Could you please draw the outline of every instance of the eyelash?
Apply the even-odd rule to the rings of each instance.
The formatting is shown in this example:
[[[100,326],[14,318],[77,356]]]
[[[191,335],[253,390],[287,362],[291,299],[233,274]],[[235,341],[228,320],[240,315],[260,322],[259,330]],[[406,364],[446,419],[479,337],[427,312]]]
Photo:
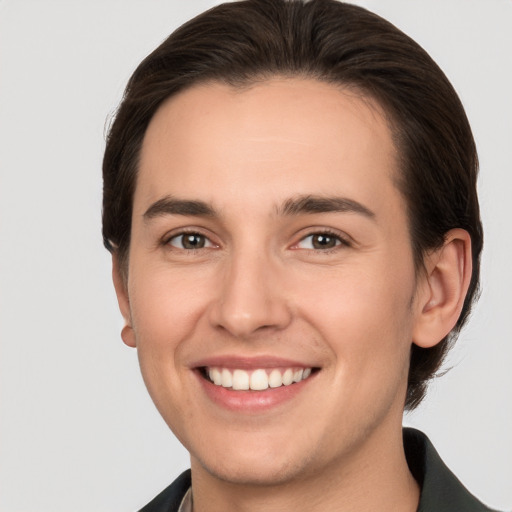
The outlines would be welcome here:
[[[321,229],[319,230],[312,231],[300,238],[300,240],[291,248],[294,250],[306,250],[314,253],[329,254],[339,250],[344,247],[352,247],[350,241],[343,237],[338,233],[328,229]],[[211,241],[209,237],[197,230],[184,230],[166,237],[162,241],[162,245],[169,246],[186,253],[192,254],[203,249],[215,248],[219,246]],[[307,239],[315,236],[323,236],[336,239],[336,243],[334,247],[323,249],[304,249],[297,246]],[[201,237],[211,246],[207,247],[204,247],[188,249],[172,246],[171,241],[187,235],[193,235]]]
[[[183,230],[179,232],[166,237],[162,241],[162,245],[166,246],[170,246],[174,249],[180,250],[187,253],[194,253],[203,249],[207,249],[218,246],[212,242],[209,237],[197,230]],[[171,241],[187,236],[188,235],[193,235],[204,238],[205,242],[211,244],[212,247],[204,247],[189,249],[181,248],[172,246]]]
[[[328,254],[335,252],[343,248],[350,247],[352,246],[348,239],[342,236],[337,232],[327,229],[323,229],[316,231],[312,231],[301,238],[297,244],[293,247],[297,250],[301,250],[301,248],[297,246],[302,242],[311,237],[318,236],[324,236],[328,238],[334,238],[337,242],[334,247],[314,250],[315,249],[303,249],[309,251],[313,253]]]

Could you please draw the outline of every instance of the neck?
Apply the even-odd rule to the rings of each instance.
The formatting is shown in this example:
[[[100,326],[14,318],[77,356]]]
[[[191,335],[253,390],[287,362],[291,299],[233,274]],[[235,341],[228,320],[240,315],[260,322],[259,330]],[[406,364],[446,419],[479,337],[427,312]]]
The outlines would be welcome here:
[[[420,490],[408,468],[403,447],[401,428],[393,428],[393,437],[387,432],[374,432],[365,440],[364,445],[355,449],[341,460],[334,460],[329,466],[278,485],[255,485],[248,483],[234,483],[219,479],[210,473],[196,460],[192,458],[192,471],[194,512],[254,512],[263,510],[271,512],[282,512],[296,510],[308,510],[308,512],[323,512],[327,510],[368,512],[378,510],[382,512],[415,512],[418,506]]]

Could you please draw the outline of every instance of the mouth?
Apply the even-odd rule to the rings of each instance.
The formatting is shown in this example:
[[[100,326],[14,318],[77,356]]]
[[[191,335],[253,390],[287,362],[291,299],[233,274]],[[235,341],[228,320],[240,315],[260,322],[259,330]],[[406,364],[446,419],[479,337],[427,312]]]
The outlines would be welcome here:
[[[212,357],[198,361],[191,368],[196,376],[208,401],[215,404],[225,410],[250,416],[278,410],[302,396],[312,397],[311,393],[304,394],[306,389],[311,388],[311,382],[315,381],[322,368],[297,361],[270,356],[246,357],[234,355],[226,355]]]
[[[269,389],[273,389],[292,386],[308,379],[313,374],[320,368],[307,367],[256,368],[251,370],[239,368],[230,368],[219,366],[205,366],[198,369],[202,377],[216,386],[228,389],[234,391],[264,391]]]

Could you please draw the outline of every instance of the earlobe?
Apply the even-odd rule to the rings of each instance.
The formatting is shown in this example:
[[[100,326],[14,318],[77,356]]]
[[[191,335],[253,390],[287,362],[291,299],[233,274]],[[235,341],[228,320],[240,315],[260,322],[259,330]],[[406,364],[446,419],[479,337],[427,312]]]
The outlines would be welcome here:
[[[121,331],[121,337],[124,343],[128,346],[134,348],[136,347],[136,343],[133,329],[130,325],[126,324]]]
[[[127,285],[123,276],[118,256],[114,253],[112,256],[112,277],[120,311],[125,321],[125,325],[121,332],[121,338],[126,345],[132,347],[136,347],[135,335],[132,326],[131,314]]]
[[[429,348],[440,342],[454,327],[460,315],[471,279],[472,271],[471,240],[468,232],[462,229],[453,229],[446,234],[444,245],[427,256],[425,262],[425,274],[422,278],[421,288],[417,298],[417,314],[413,334],[413,342],[423,348]]]

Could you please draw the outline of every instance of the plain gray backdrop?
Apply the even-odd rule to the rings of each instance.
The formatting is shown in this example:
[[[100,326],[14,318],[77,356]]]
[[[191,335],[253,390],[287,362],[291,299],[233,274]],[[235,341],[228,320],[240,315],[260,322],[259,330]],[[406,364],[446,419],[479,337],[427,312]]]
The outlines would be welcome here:
[[[110,257],[103,248],[100,234],[101,166],[106,121],[119,102],[126,81],[140,60],[181,23],[217,2],[209,0],[0,0],[0,509],[4,512],[109,512],[133,510],[147,502],[188,466],[188,457],[159,416],[142,385],[135,352],[122,344],[119,334],[122,324],[111,283]],[[432,385],[426,402],[404,421],[426,431],[449,466],[479,498],[496,508],[512,509],[512,208],[512,2],[508,0],[369,0],[358,2],[387,18],[422,44],[445,71],[459,93],[472,124],[481,159],[480,194],[487,241],[483,259],[483,295],[447,364],[451,371]]]

